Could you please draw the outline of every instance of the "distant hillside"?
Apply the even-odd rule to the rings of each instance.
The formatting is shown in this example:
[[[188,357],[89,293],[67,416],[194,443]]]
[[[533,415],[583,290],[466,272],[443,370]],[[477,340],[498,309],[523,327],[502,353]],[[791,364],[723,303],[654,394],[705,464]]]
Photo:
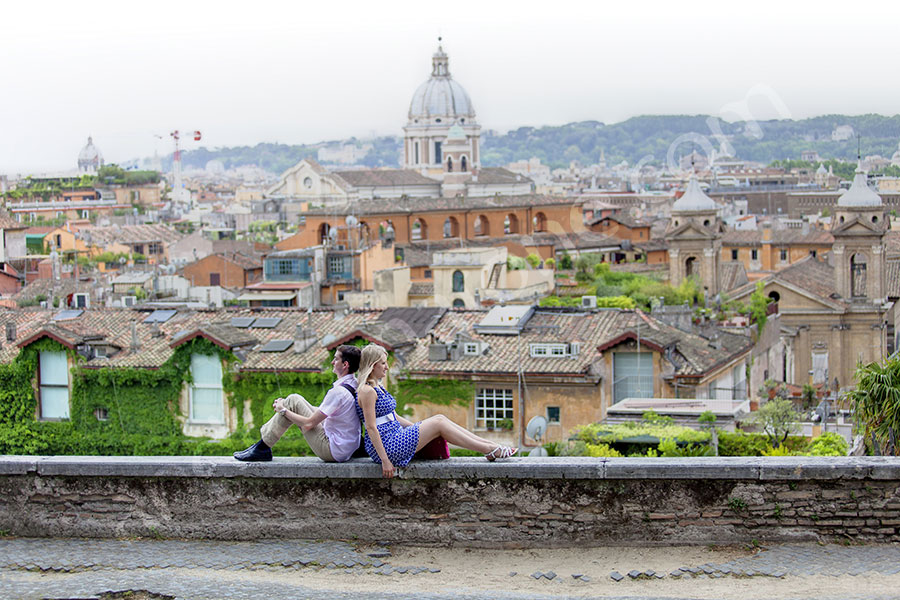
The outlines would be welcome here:
[[[624,160],[633,165],[640,161],[663,164],[671,146],[680,139],[685,141],[675,148],[674,156],[688,154],[693,147],[702,152],[706,143],[718,150],[722,140],[713,135],[706,115],[638,116],[612,125],[589,121],[550,127],[522,127],[504,134],[488,130],[482,133],[482,161],[485,166],[501,166],[513,161],[537,157],[553,167],[564,167],[573,159],[585,164],[597,163],[603,150],[608,164],[614,165]],[[777,160],[798,158],[803,150],[816,150],[823,158],[854,159],[857,153],[856,133],[861,135],[862,155],[879,154],[888,158],[897,150],[900,139],[900,115],[889,117],[874,114],[860,116],[828,115],[802,120],[779,120],[727,123],[717,119],[715,123],[737,157],[767,163]],[[228,168],[253,164],[279,174],[305,157],[315,157],[319,148],[344,144],[372,144],[373,148],[359,164],[366,167],[400,166],[402,138],[388,136],[366,140],[350,139],[307,145],[263,144],[211,150],[205,148],[183,152],[186,166],[203,168],[209,160],[218,159]],[[832,134],[838,126],[852,126],[854,136],[841,141],[833,141]],[[171,156],[163,166],[170,169]]]

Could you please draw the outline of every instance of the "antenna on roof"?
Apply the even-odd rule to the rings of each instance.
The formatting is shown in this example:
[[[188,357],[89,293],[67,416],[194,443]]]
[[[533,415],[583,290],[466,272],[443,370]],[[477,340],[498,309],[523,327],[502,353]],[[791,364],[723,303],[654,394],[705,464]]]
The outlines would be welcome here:
[[[857,136],[858,146],[858,161],[861,161],[861,136],[858,132]]]

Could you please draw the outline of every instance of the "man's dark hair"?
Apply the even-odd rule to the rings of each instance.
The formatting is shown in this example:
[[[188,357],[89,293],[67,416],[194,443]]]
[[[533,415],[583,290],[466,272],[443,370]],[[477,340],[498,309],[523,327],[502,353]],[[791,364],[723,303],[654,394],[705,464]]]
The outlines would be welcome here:
[[[360,361],[361,351],[359,347],[348,345],[340,345],[337,350],[341,355],[343,361],[348,363],[349,373],[354,373],[358,370]]]

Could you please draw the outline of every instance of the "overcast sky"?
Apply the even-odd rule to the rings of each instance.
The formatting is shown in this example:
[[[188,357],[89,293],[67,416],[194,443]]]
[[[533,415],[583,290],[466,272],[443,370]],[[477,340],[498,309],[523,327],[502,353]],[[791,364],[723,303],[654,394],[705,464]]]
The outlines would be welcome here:
[[[108,163],[172,152],[169,131],[201,129],[206,146],[254,145],[259,142],[309,143],[352,136],[401,135],[412,93],[429,75],[438,35],[443,36],[452,76],[468,90],[483,128],[503,131],[523,125],[554,125],[586,119],[614,123],[640,114],[715,114],[734,121],[738,116],[801,118],[831,113],[894,115],[900,106],[900,79],[896,73],[899,2],[860,1],[840,3],[779,1],[731,2],[466,1],[440,2],[304,2],[163,0],[145,3],[78,1],[4,3],[0,53],[3,77],[0,108],[0,175],[74,168],[78,152],[91,134]]]

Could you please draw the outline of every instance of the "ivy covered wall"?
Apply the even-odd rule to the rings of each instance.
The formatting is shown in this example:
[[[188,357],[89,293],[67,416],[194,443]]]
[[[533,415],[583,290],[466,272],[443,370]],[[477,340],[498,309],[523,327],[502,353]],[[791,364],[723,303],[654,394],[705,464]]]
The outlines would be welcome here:
[[[0,454],[189,455],[227,455],[259,440],[259,428],[272,414],[271,405],[275,398],[298,392],[314,404],[318,404],[333,381],[331,373],[236,373],[232,367],[237,360],[234,355],[203,338],[196,338],[178,347],[168,361],[157,369],[127,368],[84,369],[79,355],[50,338],[43,338],[23,349],[12,363],[0,365]],[[191,382],[190,360],[193,353],[218,356],[223,362],[223,387],[230,407],[236,409],[239,425],[235,433],[223,440],[187,437],[180,431],[184,415],[180,412],[179,397],[185,385]],[[51,422],[36,420],[37,401],[34,388],[40,351],[66,351],[70,364],[70,420]],[[279,444],[277,454],[284,456],[303,456],[311,453],[299,430],[292,428]],[[254,422],[248,424],[243,419],[245,403],[249,408]],[[105,410],[105,420],[98,419],[97,409]]]

